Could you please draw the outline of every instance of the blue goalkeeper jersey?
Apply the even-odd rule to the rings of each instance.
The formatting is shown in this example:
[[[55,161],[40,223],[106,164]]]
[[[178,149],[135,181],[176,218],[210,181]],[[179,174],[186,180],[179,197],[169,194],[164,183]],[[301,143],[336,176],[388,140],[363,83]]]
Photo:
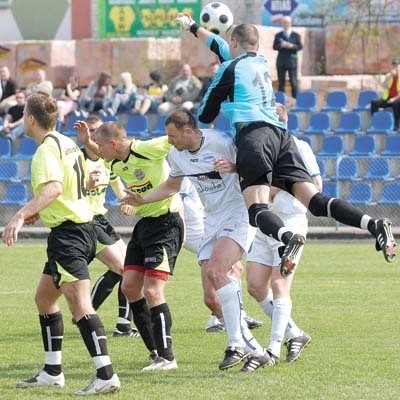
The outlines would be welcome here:
[[[231,120],[234,127],[236,123],[246,123],[262,121],[284,128],[286,127],[279,119],[276,111],[275,98],[268,64],[264,56],[251,52],[246,52],[233,59],[230,59],[230,52],[228,43],[218,35],[212,35],[207,38],[206,46],[217,55],[222,63],[218,71],[205,95],[198,113],[198,120],[204,123],[211,123],[221,111],[227,117]]]

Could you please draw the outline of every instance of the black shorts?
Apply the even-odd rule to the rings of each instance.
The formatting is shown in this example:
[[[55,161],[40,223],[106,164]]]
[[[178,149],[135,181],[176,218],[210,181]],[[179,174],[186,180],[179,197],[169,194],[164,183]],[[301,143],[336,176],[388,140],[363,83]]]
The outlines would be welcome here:
[[[57,227],[51,229],[47,242],[47,254],[48,260],[45,265],[43,272],[44,274],[51,275],[57,288],[63,283],[86,279],[90,279],[89,275],[88,266],[95,256],[96,252],[96,243],[97,237],[93,223],[77,224],[71,221],[67,221]]]
[[[235,141],[237,148],[237,170],[240,177],[241,187],[242,191],[249,186],[258,185],[276,186],[290,193],[293,183],[298,182],[312,182],[312,178],[307,171],[293,138],[287,130],[271,125],[265,122],[255,122],[246,126],[238,132]]]
[[[166,272],[172,275],[178,254],[182,246],[184,231],[183,221],[178,213],[168,213],[158,217],[144,217],[136,224],[127,247],[125,262],[125,266],[142,266],[146,269],[152,269]]]
[[[109,246],[117,242],[122,237],[118,234],[110,223],[104,215],[95,215],[93,219],[93,224],[94,222],[98,242],[102,245]]]

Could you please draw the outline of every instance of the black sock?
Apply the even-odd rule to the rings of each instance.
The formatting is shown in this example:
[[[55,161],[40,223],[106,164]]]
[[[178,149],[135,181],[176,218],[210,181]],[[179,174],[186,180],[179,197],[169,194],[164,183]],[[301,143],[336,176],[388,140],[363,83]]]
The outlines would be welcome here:
[[[151,316],[149,307],[145,298],[143,298],[130,304],[133,316],[133,320],[138,330],[145,345],[150,352],[157,349],[156,344],[154,337]]]
[[[114,373],[110,358],[108,356],[107,344],[105,331],[102,322],[97,314],[90,314],[83,317],[77,322],[81,335],[88,350],[92,358],[97,358],[97,362],[96,366],[97,370],[96,376],[101,379],[106,380],[110,379]]]
[[[92,299],[92,304],[94,309],[97,310],[106,299],[111,293],[116,284],[121,281],[122,277],[118,274],[110,270],[109,270],[99,278],[94,285],[92,289],[91,295]]]
[[[55,312],[57,313],[49,314],[39,315],[39,317],[41,328],[42,339],[44,347],[45,352],[51,353],[56,352],[62,352],[62,345],[64,329],[63,320],[61,312]],[[62,372],[62,368],[61,361],[56,363],[54,364],[45,363],[44,367],[43,369],[50,375],[54,376],[58,375]]]
[[[130,322],[132,319],[132,314],[130,308],[129,302],[123,293],[122,294],[121,285],[122,281],[120,281],[118,288],[118,314],[119,318],[122,318]]]
[[[158,355],[163,358],[170,361],[174,358],[172,351],[172,339],[171,334],[172,320],[170,311],[166,302],[150,309],[153,327],[154,336],[157,346]]]

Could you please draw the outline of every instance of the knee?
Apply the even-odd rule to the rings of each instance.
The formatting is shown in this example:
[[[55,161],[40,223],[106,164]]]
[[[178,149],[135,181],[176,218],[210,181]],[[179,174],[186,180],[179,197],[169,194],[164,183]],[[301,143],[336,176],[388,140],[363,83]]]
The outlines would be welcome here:
[[[311,199],[309,203],[309,210],[313,215],[318,216],[327,216],[328,214],[328,207],[329,203],[332,199],[323,194],[319,192],[318,191]]]
[[[248,210],[249,219],[249,223],[254,227],[258,227],[257,221],[257,217],[259,213],[263,211],[267,211],[269,207],[268,208],[268,204],[255,203],[251,205]]]

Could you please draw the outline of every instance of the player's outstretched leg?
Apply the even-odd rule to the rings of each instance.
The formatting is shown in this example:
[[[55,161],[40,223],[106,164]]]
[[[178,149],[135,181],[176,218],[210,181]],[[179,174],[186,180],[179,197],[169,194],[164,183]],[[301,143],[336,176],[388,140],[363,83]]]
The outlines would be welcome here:
[[[396,257],[397,244],[396,243],[392,231],[392,222],[388,219],[384,218],[376,221],[376,231],[375,235],[376,237],[376,242],[375,246],[377,251],[382,250],[385,260],[390,263],[394,261]]]
[[[291,363],[297,360],[300,356],[302,352],[307,346],[311,341],[311,338],[307,333],[303,332],[304,333],[300,336],[287,340],[285,344],[286,344],[287,348],[287,354],[286,361],[287,363]]]
[[[300,249],[304,246],[305,242],[305,237],[300,234],[293,234],[293,235],[285,247],[282,255],[281,260],[280,269],[282,276],[286,276],[292,273],[298,264],[299,258],[301,254]]]

